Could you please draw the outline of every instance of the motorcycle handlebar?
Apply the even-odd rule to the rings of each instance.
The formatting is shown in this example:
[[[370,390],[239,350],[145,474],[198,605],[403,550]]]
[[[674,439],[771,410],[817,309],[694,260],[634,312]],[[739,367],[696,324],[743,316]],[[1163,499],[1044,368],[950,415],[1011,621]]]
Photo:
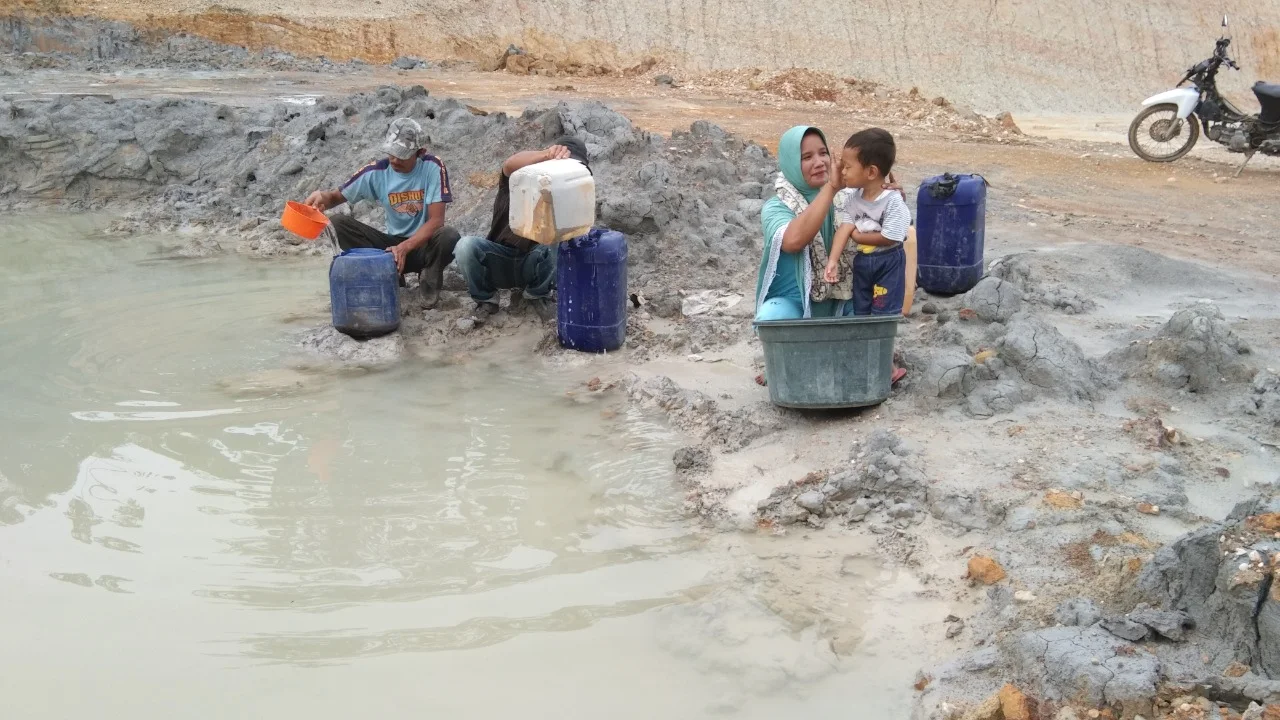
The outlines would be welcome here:
[[[1233,70],[1240,70],[1239,65],[1227,55],[1227,48],[1230,44],[1230,38],[1218,38],[1213,57],[1189,69],[1180,84],[1184,83],[1199,72],[1205,72],[1216,70],[1216,66],[1224,64]]]

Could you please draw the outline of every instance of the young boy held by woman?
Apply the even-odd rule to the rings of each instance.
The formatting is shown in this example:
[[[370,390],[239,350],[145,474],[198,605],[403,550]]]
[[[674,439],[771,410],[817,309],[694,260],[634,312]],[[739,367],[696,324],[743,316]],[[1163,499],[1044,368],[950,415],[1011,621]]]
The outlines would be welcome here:
[[[845,304],[843,315],[900,315],[904,304],[906,256],[904,246],[911,220],[910,211],[900,192],[885,190],[896,156],[896,142],[887,130],[871,128],[856,133],[847,140],[835,171],[842,172],[845,188],[835,197],[836,230],[824,275],[827,282],[834,283],[838,280],[840,258],[852,240],[856,247],[850,261],[853,277],[853,298]]]

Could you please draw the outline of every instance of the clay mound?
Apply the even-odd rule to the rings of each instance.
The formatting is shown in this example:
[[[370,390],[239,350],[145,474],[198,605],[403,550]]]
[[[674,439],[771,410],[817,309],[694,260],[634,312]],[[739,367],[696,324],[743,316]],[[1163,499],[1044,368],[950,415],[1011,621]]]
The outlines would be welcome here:
[[[375,92],[321,99],[309,106],[290,104],[238,109],[195,100],[117,99],[106,97],[63,98],[52,101],[0,101],[0,163],[7,169],[0,181],[0,204],[8,209],[43,201],[84,210],[123,200],[137,201],[118,229],[125,232],[164,230],[186,225],[234,235],[242,251],[267,256],[291,251],[299,241],[278,226],[284,199],[301,199],[315,189],[338,187],[355,171],[378,157],[377,145],[394,117],[418,119],[429,135],[429,150],[443,159],[453,180],[447,222],[464,234],[486,233],[495,190],[487,182],[471,183],[464,179],[495,172],[507,155],[518,150],[544,147],[560,134],[573,134],[586,142],[597,182],[598,222],[623,232],[630,238],[636,289],[658,296],[660,288],[711,287],[754,269],[763,189],[776,167],[765,151],[702,121],[666,140],[636,129],[627,119],[599,103],[563,103],[551,108],[531,109],[518,117],[478,112],[454,100],[432,97],[421,86],[408,88],[382,87]],[[382,211],[363,204],[349,210],[376,224]]]
[[[1233,662],[1243,663],[1260,678],[1280,679],[1280,595],[1273,586],[1280,549],[1280,501],[1274,499],[1250,501],[1237,507],[1225,521],[1194,531],[1158,551],[1138,578],[1138,589],[1164,609],[1185,612],[1197,625],[1191,637],[1210,659],[1207,676]]]
[[[1109,382],[1096,362],[1086,357],[1078,345],[1064,336],[1053,326],[1032,314],[1022,313],[1011,319],[1006,334],[997,345],[999,356],[1017,371],[1023,380],[1039,391],[1073,400],[1096,400]]]
[[[306,58],[272,47],[251,51],[242,46],[222,43],[182,32],[170,34],[123,22],[82,17],[0,17],[0,48],[12,55],[0,59],[0,65],[10,61],[23,69],[55,68],[102,72],[116,72],[125,68],[165,67],[198,70],[262,69],[329,73],[358,71],[369,66],[359,59],[335,62],[324,57]]]
[[[782,427],[777,411],[771,406],[752,408],[722,409],[716,401],[700,391],[683,389],[667,376],[642,378],[634,374],[628,378],[625,387],[629,397],[638,404],[664,411],[674,424],[708,444],[716,445],[730,451],[740,450],[759,438]]]
[[[923,521],[927,481],[919,460],[898,436],[887,430],[877,429],[870,434],[864,443],[856,444],[851,455],[852,469],[838,468],[828,473],[815,473],[796,483],[780,486],[757,506],[757,517],[764,522],[788,525],[807,522],[812,525],[821,525],[824,517],[846,523],[858,523],[868,519],[873,512],[882,511],[888,519],[898,521],[903,529],[910,523]]]
[[[1255,373],[1244,357],[1250,354],[1250,347],[1236,335],[1217,306],[1210,303],[1201,303],[1178,311],[1152,338],[1136,341],[1107,355],[1107,363],[1124,369],[1126,377],[1144,377],[1171,388],[1200,393],[1212,391],[1225,383],[1247,382]]]
[[[1148,294],[1155,289],[1213,295],[1241,287],[1240,281],[1226,273],[1213,268],[1170,257],[1142,248],[1123,245],[1096,245],[1084,250],[1074,248],[1058,250],[1045,249],[1011,254],[993,262],[989,274],[1013,283],[1023,289],[1028,302],[1051,307],[1072,314],[1092,311],[1096,306],[1093,298],[1115,299],[1135,294]]]
[[[791,68],[772,76],[759,85],[759,89],[774,95],[800,101],[821,101],[834,102],[841,98],[845,89],[845,83],[832,75],[804,68]]]
[[[1020,297],[1009,283],[989,277],[963,301],[974,306],[962,308],[960,319],[947,322],[929,337],[924,351],[906,354],[907,364],[921,380],[911,386],[911,391],[926,398],[962,399],[965,412],[978,418],[1011,411],[1015,406],[1039,397],[1056,397],[1075,402],[1097,401],[1114,380],[1097,362],[1085,355],[1079,346],[1042,318],[1027,311],[1013,312],[1021,306]]]
[[[1239,410],[1247,415],[1258,416],[1276,428],[1280,428],[1280,377],[1267,369],[1258,373],[1255,377],[1249,392],[1239,402]]]
[[[1023,297],[1023,290],[1016,285],[996,277],[989,276],[984,278],[962,298],[962,307],[973,311],[979,319],[988,322],[1007,322],[1022,309]]]
[[[1087,296],[1053,279],[1053,269],[1046,270],[1046,258],[1038,253],[1013,254],[1002,258],[993,265],[989,276],[1003,280],[1020,289],[1023,296],[1028,302],[1056,309],[1068,314],[1080,314],[1096,309],[1096,303]]]

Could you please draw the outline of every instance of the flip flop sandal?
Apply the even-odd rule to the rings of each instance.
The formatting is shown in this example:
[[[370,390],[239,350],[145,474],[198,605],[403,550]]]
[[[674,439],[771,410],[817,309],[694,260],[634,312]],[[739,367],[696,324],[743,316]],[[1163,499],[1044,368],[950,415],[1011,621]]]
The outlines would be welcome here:
[[[894,370],[891,379],[891,386],[898,384],[907,374],[907,369],[900,367]]]
[[[755,377],[755,383],[763,387],[767,387],[767,380],[763,374],[760,374]]]

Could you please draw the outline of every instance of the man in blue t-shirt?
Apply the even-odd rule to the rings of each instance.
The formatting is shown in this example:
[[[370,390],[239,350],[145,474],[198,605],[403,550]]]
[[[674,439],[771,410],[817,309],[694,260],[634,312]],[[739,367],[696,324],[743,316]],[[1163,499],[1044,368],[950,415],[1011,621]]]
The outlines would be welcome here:
[[[365,200],[381,204],[385,211],[387,229],[384,233],[346,214],[335,215],[331,221],[341,249],[364,247],[383,249],[394,255],[399,273],[418,272],[427,308],[434,307],[438,301],[445,267],[452,261],[460,233],[444,224],[446,204],[452,201],[447,170],[442,161],[424,151],[425,136],[420,125],[410,118],[399,118],[392,123],[382,148],[388,157],[363,167],[338,189],[313,192],[304,203],[323,211],[347,203]]]

